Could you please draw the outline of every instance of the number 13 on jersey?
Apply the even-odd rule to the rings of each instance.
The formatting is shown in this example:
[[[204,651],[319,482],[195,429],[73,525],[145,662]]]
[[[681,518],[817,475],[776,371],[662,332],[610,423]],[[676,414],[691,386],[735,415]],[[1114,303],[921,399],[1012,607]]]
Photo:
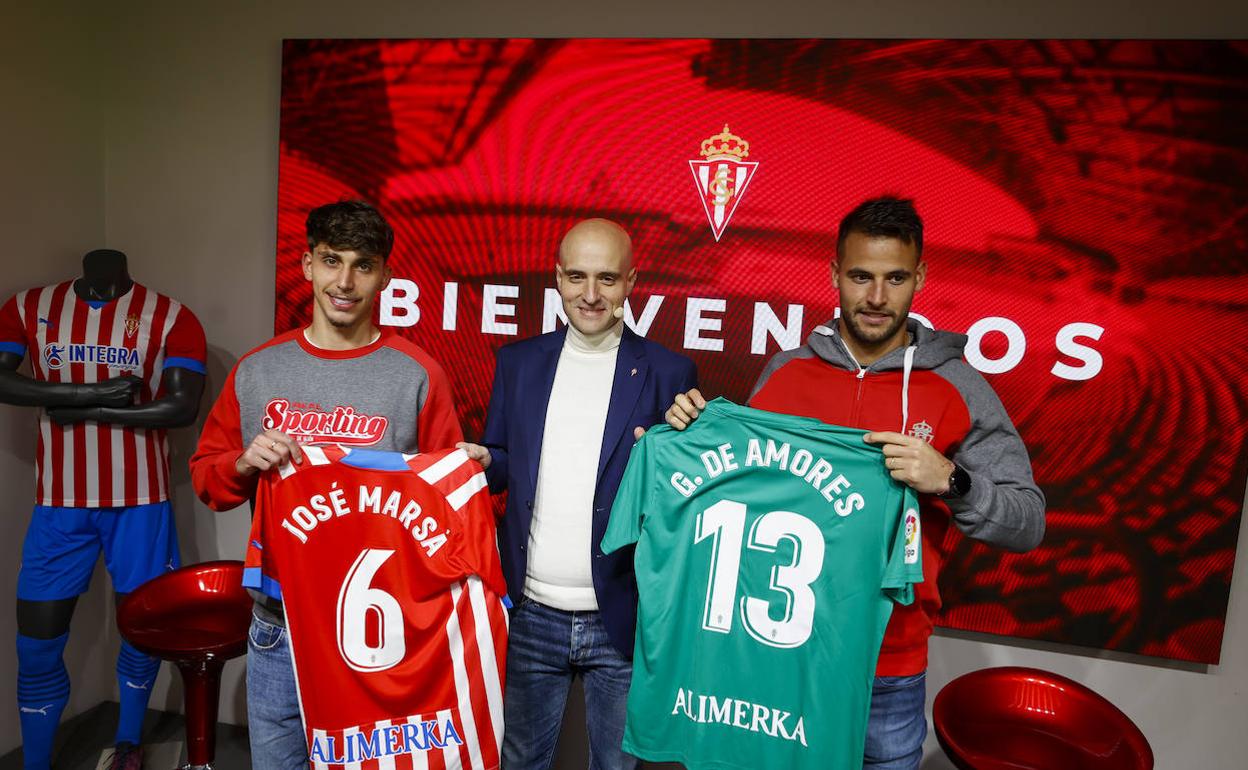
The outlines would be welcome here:
[[[781,648],[799,647],[810,638],[817,599],[810,586],[823,570],[825,548],[824,537],[819,527],[807,517],[788,511],[768,511],[755,519],[746,536],[747,505],[731,500],[720,500],[698,514],[694,543],[711,540],[708,585],[701,628],[714,632],[731,634],[738,608],[743,628],[752,637],[765,645]],[[738,596],[743,559],[771,561],[770,596]],[[789,564],[779,563],[776,558],[779,545],[786,540],[793,544],[793,556]],[[772,605],[780,605],[779,619],[773,618]],[[749,550],[743,554],[743,544]]]

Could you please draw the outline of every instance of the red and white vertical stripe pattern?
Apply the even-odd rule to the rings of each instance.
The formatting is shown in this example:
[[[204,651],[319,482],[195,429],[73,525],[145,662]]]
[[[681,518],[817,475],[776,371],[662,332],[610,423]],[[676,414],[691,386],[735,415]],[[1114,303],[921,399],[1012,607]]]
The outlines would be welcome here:
[[[156,398],[162,373],[165,340],[182,310],[181,304],[137,284],[125,295],[97,310],[76,297],[70,281],[57,285],[26,291],[16,297],[21,319],[35,344],[28,351],[35,379],[53,382],[93,383],[130,373],[145,381],[138,396],[139,404]],[[168,499],[168,456],[165,432],[87,422],[61,427],[44,413],[40,415],[36,478],[37,502],[41,505],[69,507],[105,507],[141,505]],[[138,359],[136,367],[118,358],[114,363],[73,360],[72,348],[85,345],[122,349]]]
[[[313,770],[494,770],[500,766],[508,615],[498,591],[505,591],[497,556],[487,485],[481,467],[460,450],[401,456],[411,472],[351,466],[352,448],[333,445],[302,446],[303,463],[279,466],[276,480],[262,479],[248,558],[270,563],[280,575],[301,707],[308,733],[310,762]],[[343,591],[344,579],[330,563],[342,565],[359,548],[394,548],[396,558],[370,579],[368,590],[388,593],[399,602],[408,628],[406,655],[400,663],[375,673],[353,669],[342,661],[341,639],[326,620],[324,597]],[[451,538],[446,546],[428,554],[406,528],[396,529],[395,518],[364,505],[323,519],[334,535],[311,534],[299,542],[283,533],[270,540],[264,533],[296,507],[324,499],[330,489],[338,491],[347,509],[368,490],[401,490]],[[303,629],[308,617],[320,617],[319,625]],[[437,580],[426,593],[420,581]],[[344,727],[344,721],[371,720]]]
[[[500,598],[485,589],[479,577],[473,576],[450,586],[444,641],[458,707],[353,726],[342,730],[309,729],[313,770],[495,770],[500,764],[503,723],[503,693],[507,615]],[[419,702],[420,693],[412,693],[413,702]]]

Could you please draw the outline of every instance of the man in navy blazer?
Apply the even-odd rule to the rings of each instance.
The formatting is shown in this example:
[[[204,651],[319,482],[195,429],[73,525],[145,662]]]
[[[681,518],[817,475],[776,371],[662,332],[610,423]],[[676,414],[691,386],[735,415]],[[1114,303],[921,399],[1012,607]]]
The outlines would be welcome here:
[[[510,770],[544,770],[550,766],[570,684],[575,676],[583,676],[592,768],[637,768],[638,761],[621,750],[638,602],[631,548],[604,555],[599,547],[634,442],[644,428],[662,422],[665,408],[697,382],[693,361],[636,335],[623,323],[623,305],[636,280],[630,236],[617,223],[593,218],[574,225],[561,243],[555,277],[569,325],[563,329],[502,347],[497,354],[494,382],[481,445],[462,444],[485,467],[492,492],[509,491],[505,514],[499,525],[499,550],[514,606],[508,648],[503,766]]]

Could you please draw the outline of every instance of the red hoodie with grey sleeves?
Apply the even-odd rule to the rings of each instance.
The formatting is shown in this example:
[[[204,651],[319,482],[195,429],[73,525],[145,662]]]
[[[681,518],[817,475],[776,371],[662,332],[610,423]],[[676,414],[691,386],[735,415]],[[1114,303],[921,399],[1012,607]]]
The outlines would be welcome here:
[[[312,346],[300,329],[279,336],[242,357],[231,372],[206,421],[190,465],[193,486],[201,499],[214,510],[227,511],[252,499],[259,476],[239,477],[234,463],[255,436],[269,429],[279,429],[301,443],[319,443],[409,453],[451,448],[464,437],[452,404],[451,386],[441,367],[420,347],[387,330],[374,343],[347,351],[325,350]]]
[[[947,501],[932,495],[920,495],[924,582],[916,586],[916,600],[912,605],[895,607],[884,637],[876,673],[882,676],[909,676],[927,670],[927,639],[941,605],[937,579],[945,556],[943,542],[950,520],[967,536],[1012,551],[1027,551],[1040,543],[1045,529],[1044,497],[1034,481],[1028,452],[997,396],[985,379],[962,359],[966,336],[936,331],[909,320],[910,345],[887,354],[867,367],[858,366],[832,322],[816,328],[802,347],[776,355],[766,364],[748,404],[760,409],[815,418],[827,423],[874,431],[896,431],[920,437],[967,470],[973,483],[966,497]]]

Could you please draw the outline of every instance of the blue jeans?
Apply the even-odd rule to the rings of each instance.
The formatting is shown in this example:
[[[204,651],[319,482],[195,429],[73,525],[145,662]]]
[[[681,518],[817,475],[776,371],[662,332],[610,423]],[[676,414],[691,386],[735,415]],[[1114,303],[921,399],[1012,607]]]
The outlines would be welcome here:
[[[924,710],[926,696],[925,673],[911,676],[897,677],[875,677],[869,715],[863,767],[875,770],[917,770],[920,765],[927,728]]]
[[[249,634],[247,665],[247,703],[251,757],[253,770],[306,770],[309,765],[306,737],[298,701],[288,635],[285,628],[265,621],[253,613]]]
[[[513,609],[508,642],[506,687],[504,693],[504,731],[502,751],[502,770],[547,770],[551,765],[569,690],[574,676],[583,676],[590,752],[589,770],[630,770],[639,767],[639,760],[621,750],[632,664],[612,646],[598,612],[569,612],[548,607],[526,597]]]

